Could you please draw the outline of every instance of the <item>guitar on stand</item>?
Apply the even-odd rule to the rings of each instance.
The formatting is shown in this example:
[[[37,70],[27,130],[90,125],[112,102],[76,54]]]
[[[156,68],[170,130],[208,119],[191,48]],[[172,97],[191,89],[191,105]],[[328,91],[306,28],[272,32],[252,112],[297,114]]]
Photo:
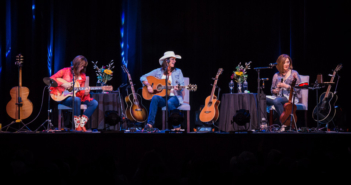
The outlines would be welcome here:
[[[15,87],[13,87],[10,91],[11,99],[8,103],[6,107],[7,114],[12,118],[16,120],[12,122],[8,125],[4,127],[8,129],[12,124],[17,123],[21,123],[25,126],[26,126],[22,121],[22,119],[26,119],[27,118],[32,114],[33,110],[33,106],[32,102],[28,99],[29,93],[29,89],[26,87],[22,86],[22,71],[23,59],[23,55],[20,54],[16,56],[16,61],[15,65],[19,66],[18,67],[19,85]],[[30,131],[31,131],[28,127],[26,128]]]
[[[280,123],[281,121],[282,125],[289,126],[293,129],[297,128],[296,124],[297,120],[296,111],[297,107],[294,102],[293,100],[292,102],[293,95],[294,93],[294,98],[295,100],[294,88],[296,84],[297,79],[295,75],[294,78],[290,86],[291,86],[290,91],[288,102],[284,104],[284,111],[280,116]]]
[[[199,118],[201,122],[211,122],[213,123],[217,121],[219,117],[219,111],[218,107],[220,103],[220,102],[214,94],[216,88],[219,75],[222,74],[223,70],[222,68],[219,68],[218,72],[217,72],[215,80],[212,88],[211,95],[207,97],[205,101],[205,105],[203,109],[202,109],[200,113]]]
[[[128,76],[132,93],[126,96],[125,99],[127,106],[125,113],[127,117],[129,120],[138,122],[142,123],[146,121],[147,121],[148,113],[146,109],[142,103],[142,99],[140,95],[135,92],[134,87],[131,76],[126,66],[124,65],[121,66],[123,70]]]
[[[149,93],[149,92],[146,85],[142,89],[142,95],[145,100],[151,100],[154,95],[157,95],[162,97],[166,96],[166,87],[165,80],[163,79],[159,79],[153,76],[149,76],[147,77],[146,77],[148,82],[150,83],[152,88],[153,88],[153,93]],[[195,91],[197,90],[197,86],[196,84],[194,85],[190,84],[185,86],[175,85],[177,86],[179,90],[184,88],[190,91]],[[171,85],[168,81],[168,93],[168,97],[172,88],[173,89],[176,86],[171,86]]]
[[[335,104],[336,100],[337,102],[338,96],[332,92],[331,91],[331,87],[334,82],[334,78],[337,72],[342,68],[342,64],[339,64],[333,72],[333,74],[329,83],[327,91],[325,92],[320,95],[320,100],[316,107],[314,109],[312,115],[313,119],[318,123],[327,124],[331,121],[332,121],[336,113]]]

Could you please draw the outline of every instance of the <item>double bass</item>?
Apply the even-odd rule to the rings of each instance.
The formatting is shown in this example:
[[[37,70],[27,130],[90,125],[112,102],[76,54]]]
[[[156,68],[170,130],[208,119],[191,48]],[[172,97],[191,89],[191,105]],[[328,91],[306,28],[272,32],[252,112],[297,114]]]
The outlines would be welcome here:
[[[6,107],[7,114],[12,118],[16,120],[16,122],[20,122],[22,119],[26,119],[27,118],[32,114],[33,110],[33,106],[32,102],[28,99],[29,93],[29,89],[26,87],[22,86],[22,73],[23,55],[20,54],[16,56],[16,61],[15,65],[18,65],[19,85],[14,87],[10,90],[11,99],[8,103]]]

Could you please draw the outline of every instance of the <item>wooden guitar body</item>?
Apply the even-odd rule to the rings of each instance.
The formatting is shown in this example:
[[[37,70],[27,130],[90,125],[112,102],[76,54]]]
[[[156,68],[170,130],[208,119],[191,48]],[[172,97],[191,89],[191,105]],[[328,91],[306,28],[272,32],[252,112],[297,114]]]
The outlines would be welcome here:
[[[205,105],[203,109],[201,111],[199,117],[200,121],[205,122],[211,122],[211,121],[215,122],[218,120],[219,116],[219,111],[218,107],[220,103],[216,96],[213,96],[213,98],[212,102],[210,102],[211,96],[208,96],[205,101]]]
[[[128,119],[132,121],[141,122],[141,123],[147,121],[148,113],[144,105],[137,103],[142,101],[140,94],[136,94],[138,101],[135,100],[133,94],[129,94],[129,95],[125,97],[125,101],[127,105],[127,107],[125,113]]]
[[[147,79],[149,83],[154,90],[154,92],[152,94],[148,92],[147,86],[144,86],[142,89],[142,95],[145,100],[151,100],[154,95],[159,95],[157,96],[165,97],[166,95],[166,90],[161,87],[164,86],[165,86],[165,79],[159,79],[153,76],[148,76]],[[170,86],[171,84],[168,80],[168,85]],[[168,91],[168,96],[170,93],[170,88]]]
[[[334,118],[336,113],[335,104],[338,98],[334,93],[330,92],[329,91],[329,95],[326,97],[325,98],[326,92],[325,92],[321,94],[320,99],[318,106],[315,107],[313,111],[312,116],[315,121],[317,121],[317,114],[319,114],[319,121],[324,124],[326,124],[330,122]],[[316,108],[319,107],[319,109]]]
[[[20,107],[20,117],[18,117],[18,106],[16,105],[18,98],[18,86],[14,87],[10,90],[11,99],[8,103],[6,107],[6,110],[9,116],[14,119],[25,119],[29,117],[32,114],[33,110],[33,106],[32,102],[28,99],[29,91],[30,90],[26,87],[20,87],[20,96],[22,100],[22,104]]]
[[[297,106],[296,105],[292,106],[293,104],[290,102],[288,102],[284,104],[284,111],[281,115],[280,117],[280,121],[282,124],[283,122],[285,126],[289,126],[291,125],[293,130],[295,127],[295,126],[294,122],[291,123],[291,118],[290,116],[292,112],[292,109],[294,109],[293,114],[293,122],[295,119],[295,122],[297,122],[297,118],[296,113]]]

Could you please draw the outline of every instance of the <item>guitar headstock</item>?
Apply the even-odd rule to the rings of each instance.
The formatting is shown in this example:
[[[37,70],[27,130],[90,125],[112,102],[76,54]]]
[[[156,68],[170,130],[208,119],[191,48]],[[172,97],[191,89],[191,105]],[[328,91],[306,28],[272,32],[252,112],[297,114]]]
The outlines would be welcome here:
[[[23,55],[19,54],[16,56],[16,60],[15,65],[22,66],[23,62]]]
[[[222,75],[223,69],[223,68],[219,68],[216,76],[218,77],[221,73]]]
[[[113,86],[104,86],[103,85],[102,90],[107,91],[112,91],[113,90]]]
[[[197,85],[196,84],[194,85],[190,84],[186,86],[186,89],[190,91],[196,91],[197,89]]]
[[[127,74],[129,74],[129,72],[126,66],[124,65],[121,66],[121,67],[123,71]]]
[[[343,67],[342,64],[338,64],[337,68],[336,66],[335,72],[337,72]]]

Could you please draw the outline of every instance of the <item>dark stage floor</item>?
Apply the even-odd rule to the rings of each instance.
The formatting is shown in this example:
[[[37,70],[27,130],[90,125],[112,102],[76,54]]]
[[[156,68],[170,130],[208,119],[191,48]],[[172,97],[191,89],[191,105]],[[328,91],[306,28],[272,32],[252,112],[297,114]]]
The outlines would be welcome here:
[[[168,167],[169,173],[179,177],[185,176],[184,171],[187,166],[192,161],[202,160],[215,162],[218,169],[226,172],[231,171],[231,161],[232,157],[241,155],[245,150],[255,155],[259,164],[265,166],[267,158],[272,151],[279,151],[282,157],[296,160],[309,159],[311,165],[334,162],[339,164],[340,160],[350,160],[351,152],[351,132],[313,132],[307,133],[285,132],[277,133],[269,132],[263,133],[259,132],[247,133],[142,133],[117,133],[113,132],[93,133],[60,132],[52,133],[47,133],[39,132],[37,133],[0,133],[1,149],[1,158],[11,161],[19,154],[31,161],[39,166],[59,160],[64,161],[75,160],[75,164],[83,165],[90,165],[103,159],[113,159],[116,166],[121,169],[123,174],[129,179],[133,179],[137,169],[147,160],[160,160]],[[325,171],[317,171],[317,175],[323,174]],[[150,158],[149,153],[157,155]]]

